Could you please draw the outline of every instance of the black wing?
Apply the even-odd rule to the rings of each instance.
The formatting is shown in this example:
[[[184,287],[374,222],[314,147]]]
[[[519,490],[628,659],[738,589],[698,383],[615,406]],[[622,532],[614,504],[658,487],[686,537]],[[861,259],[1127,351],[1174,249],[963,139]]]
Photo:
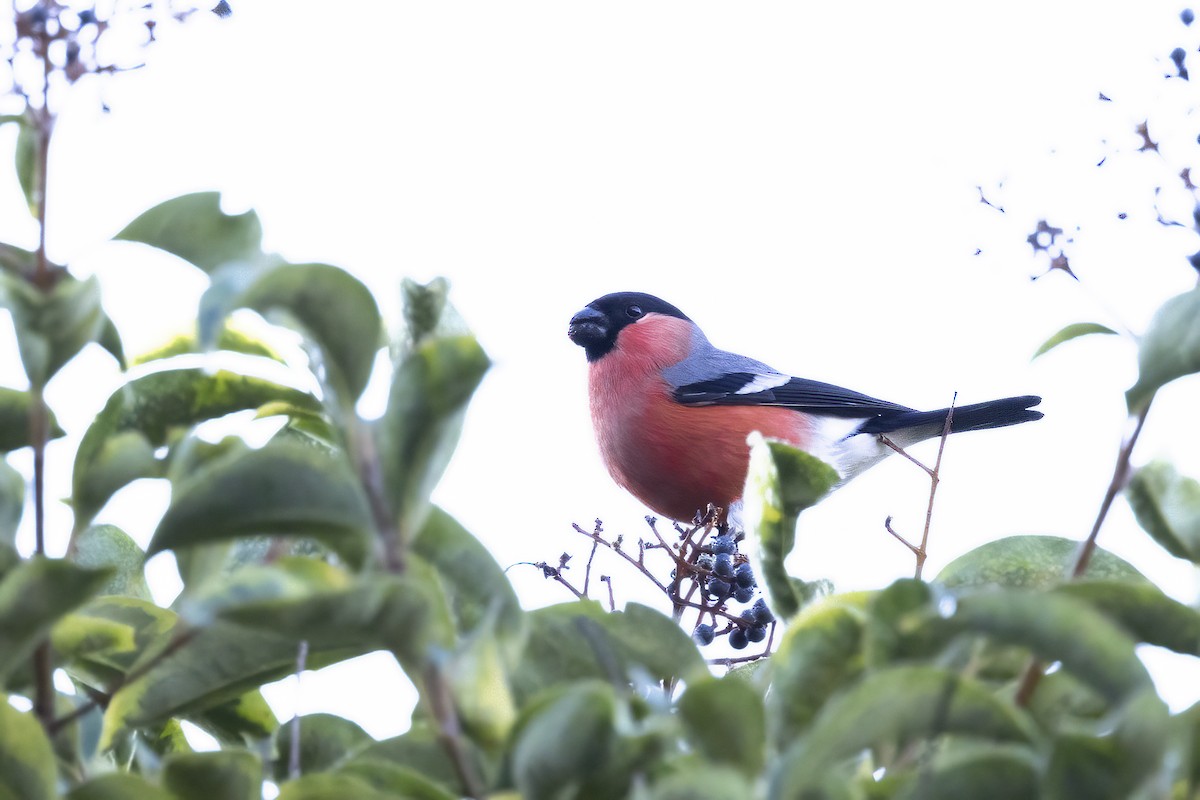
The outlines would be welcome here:
[[[784,407],[806,412],[849,418],[866,418],[912,412],[911,408],[878,399],[834,385],[806,379],[760,373],[730,372],[716,378],[681,386],[674,391],[675,400],[686,405],[764,405]]]

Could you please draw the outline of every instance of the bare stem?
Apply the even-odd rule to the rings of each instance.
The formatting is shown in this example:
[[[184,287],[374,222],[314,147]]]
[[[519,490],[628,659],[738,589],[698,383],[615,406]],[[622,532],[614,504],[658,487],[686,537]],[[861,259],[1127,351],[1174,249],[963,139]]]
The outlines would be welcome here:
[[[1067,576],[1069,581],[1078,578],[1085,573],[1096,548],[1098,535],[1115,498],[1125,486],[1128,476],[1131,456],[1149,411],[1151,403],[1147,402],[1135,417],[1132,429],[1123,441],[1117,457],[1112,477],[1104,495],[1091,530],[1077,552],[1075,560]],[[1028,706],[1044,674],[1044,665],[1035,657],[1027,664],[1015,698],[1018,706]]]
[[[437,666],[431,665],[426,669],[424,695],[428,700],[434,721],[438,729],[438,739],[453,765],[461,786],[463,796],[475,800],[484,800],[486,789],[477,773],[464,744],[461,728],[445,676]]]
[[[288,769],[289,778],[294,780],[300,777],[301,771],[301,718],[297,710],[290,724],[290,735]],[[302,673],[306,669],[306,665],[309,647],[307,640],[301,640],[297,648],[296,667],[296,675],[298,684]]]

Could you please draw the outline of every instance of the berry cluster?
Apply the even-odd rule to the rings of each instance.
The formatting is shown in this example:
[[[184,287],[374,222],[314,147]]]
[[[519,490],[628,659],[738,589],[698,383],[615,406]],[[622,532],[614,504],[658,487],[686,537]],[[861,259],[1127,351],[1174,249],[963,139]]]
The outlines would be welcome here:
[[[768,627],[775,619],[763,598],[754,599],[758,585],[750,562],[737,553],[737,539],[728,533],[720,533],[706,547],[702,543],[695,547],[694,559],[688,559],[693,581],[699,586],[704,601],[701,605],[700,619],[693,631],[693,639],[702,646],[711,644],[718,635],[728,635],[729,646],[739,650],[746,648],[751,642],[760,642],[767,638]],[[754,604],[736,616],[730,613],[727,607],[730,600],[740,604]],[[707,615],[712,618],[711,624],[703,621]],[[720,620],[724,620],[727,624],[720,628]]]

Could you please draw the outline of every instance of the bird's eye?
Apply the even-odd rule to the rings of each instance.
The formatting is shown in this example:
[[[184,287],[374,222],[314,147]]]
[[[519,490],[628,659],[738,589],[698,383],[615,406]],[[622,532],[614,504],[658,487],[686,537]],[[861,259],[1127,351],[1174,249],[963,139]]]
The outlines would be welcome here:
[[[640,306],[636,305],[630,305],[625,308],[627,316],[633,319],[640,318],[644,313]]]

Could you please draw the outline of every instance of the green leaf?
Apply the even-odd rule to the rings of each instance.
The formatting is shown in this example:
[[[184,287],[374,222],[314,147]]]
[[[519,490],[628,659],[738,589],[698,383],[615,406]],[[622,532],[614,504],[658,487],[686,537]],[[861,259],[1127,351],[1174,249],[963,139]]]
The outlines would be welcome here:
[[[366,800],[390,800],[397,795],[377,793],[369,783],[353,775],[337,774],[313,774],[281,785],[278,800],[345,800],[352,798]]]
[[[772,702],[767,705],[768,722],[771,740],[780,751],[806,731],[828,699],[859,677],[863,668],[863,641],[866,617],[865,598],[834,596],[820,601],[805,609],[790,625],[776,654],[770,658]]]
[[[581,786],[591,777],[604,769],[614,747],[616,702],[611,685],[595,682],[581,682],[556,691],[530,707],[515,735],[512,753],[512,768],[517,787],[523,796],[532,799],[573,796],[572,789]]]
[[[94,276],[81,281],[65,274],[59,276],[55,285],[47,292],[24,279],[0,273],[0,305],[9,309],[17,335],[18,348],[27,377],[33,386],[42,387],[88,343],[94,341],[103,333],[107,318],[102,311],[99,280]]]
[[[381,344],[383,328],[379,309],[369,289],[360,281],[342,269],[324,264],[284,264],[269,270],[256,279],[235,303],[265,314],[277,310],[286,312],[318,345],[319,360],[313,366],[316,373],[324,378],[326,384],[332,386],[341,406],[350,410],[367,385]]]
[[[170,199],[144,212],[126,226],[114,239],[145,243],[176,255],[208,273],[229,262],[257,262],[262,256],[261,248],[262,228],[256,213],[252,210],[239,215],[227,215],[220,209],[220,194],[216,192],[200,192]]]
[[[143,778],[137,775],[125,773],[110,773],[98,776],[75,788],[65,796],[65,800],[177,800],[170,793],[149,783]]]
[[[305,597],[248,602],[228,608],[223,613],[224,617],[251,628],[288,637],[293,643],[307,639],[313,651],[347,652],[354,655],[377,649],[390,649],[408,669],[420,663],[431,643],[447,649],[453,644],[453,629],[436,574],[414,558],[404,576],[367,574],[345,589],[318,593]]]
[[[14,155],[17,178],[31,216],[37,219],[39,215],[38,203],[35,194],[37,180],[38,146],[38,122],[32,118],[32,110],[19,119],[18,133]]]
[[[1117,331],[1097,323],[1084,322],[1067,325],[1044,342],[1031,358],[1036,359],[1058,346],[1073,339],[1092,334],[1101,334],[1116,335]]]
[[[96,688],[102,688],[125,677],[142,656],[155,654],[165,645],[177,618],[176,614],[151,602],[131,597],[111,595],[96,598],[77,611],[61,619],[50,632],[52,645],[72,677]]]
[[[238,697],[208,708],[193,716],[192,720],[226,746],[246,746],[261,742],[274,734],[279,726],[278,720],[260,690],[254,689]]]
[[[56,621],[84,602],[107,582],[111,574],[109,569],[88,569],[66,561],[35,556],[9,572],[0,581],[0,678],[6,676],[28,658]]]
[[[123,370],[127,369],[127,363],[120,334],[114,323],[108,315],[104,312],[101,330],[96,340],[97,344],[111,355],[116,361],[119,367]]]
[[[459,632],[468,633],[494,614],[496,631],[501,636],[514,636],[523,629],[523,613],[512,585],[489,551],[452,517],[443,510],[434,506],[419,533],[412,543],[412,551],[434,567],[443,578]]]
[[[436,733],[429,724],[419,719],[414,719],[412,728],[404,734],[369,745],[339,771],[346,770],[358,775],[379,774],[375,765],[382,764],[418,772],[430,781],[446,786],[459,787],[458,772]],[[468,761],[474,774],[481,774],[484,769],[483,759],[479,751],[468,741],[465,748]]]
[[[452,792],[445,784],[432,780],[419,769],[391,764],[374,760],[354,762],[338,769],[335,774],[357,778],[377,791],[385,793],[388,798],[397,796],[414,800],[457,800],[461,795]],[[496,795],[489,795],[489,800],[496,800]]]
[[[1157,459],[1137,471],[1126,486],[1126,494],[1137,521],[1158,543],[1174,556],[1200,563],[1200,481],[1180,475],[1170,463]]]
[[[401,285],[403,304],[403,316],[410,347],[439,332],[442,318],[447,305],[449,282],[444,278],[438,277],[423,285],[408,278],[403,279]]]
[[[118,489],[139,478],[159,476],[161,469],[153,450],[166,444],[173,431],[235,412],[257,408],[269,402],[280,400],[305,408],[319,408],[319,401],[307,393],[267,381],[222,370],[212,372],[198,368],[162,371],[135,379],[114,392],[81,441],[74,463],[72,504],[78,529],[84,527]]]
[[[1050,800],[1070,800],[1083,797],[1098,800],[1123,800],[1132,796],[1135,789],[1161,765],[1166,748],[1169,719],[1167,709],[1151,688],[1147,688],[1130,700],[1117,716],[1115,730],[1110,721],[1104,728],[1113,731],[1097,737],[1071,731],[1055,738],[1045,770],[1042,796]],[[1160,791],[1150,796],[1161,796]]]
[[[352,757],[355,753],[375,741],[359,725],[345,718],[330,714],[310,714],[299,718],[300,742],[300,766],[302,774],[311,774],[330,770]],[[278,754],[272,765],[275,780],[284,780],[288,777],[289,760],[295,719],[281,725],[278,732],[276,750]]]
[[[319,593],[331,593],[346,589],[351,586],[353,579],[351,575],[338,567],[312,557],[285,556],[269,563],[244,565],[231,570],[210,583],[192,597],[182,598],[177,607],[188,620],[196,624],[207,624],[222,613],[237,613],[264,603],[285,603],[298,600],[306,600]]]
[[[747,781],[746,777],[734,770],[705,762],[691,764],[656,781],[648,793],[635,795],[639,799],[644,797],[648,800],[730,800],[734,798],[749,798],[758,796],[753,785]]]
[[[262,767],[256,755],[243,751],[221,751],[217,752],[191,753],[171,755],[164,761],[162,775],[163,786],[181,800],[262,800]]]
[[[489,750],[498,751],[506,741],[517,717],[517,708],[502,647],[490,626],[484,626],[474,632],[460,644],[446,668],[450,690],[463,729],[472,740]]]
[[[173,486],[172,501],[158,526],[147,550],[149,556],[162,550],[262,534],[311,537],[329,546],[355,568],[364,564],[372,544],[373,523],[367,501],[356,475],[341,454],[293,441],[276,440],[262,448],[212,459]]]
[[[1059,660],[1065,669],[1078,677],[1112,703],[1117,703],[1150,684],[1149,676],[1135,653],[1133,640],[1116,625],[1084,602],[1060,594],[1011,590],[993,590],[959,598],[951,622],[968,631],[982,633],[1003,642],[1024,646],[1049,664]]]
[[[6,702],[0,702],[0,798],[7,800],[53,800],[57,797],[55,757],[50,743],[33,713],[21,713]]]
[[[82,567],[111,569],[111,577],[98,593],[109,595],[126,595],[149,601],[151,597],[144,575],[144,553],[139,545],[121,529],[111,525],[96,525],[88,528],[76,537],[72,560]]]
[[[1139,376],[1137,382],[1126,393],[1127,406],[1132,415],[1148,404],[1159,388],[1177,378],[1200,371],[1200,286],[1168,300],[1157,311],[1139,345]]]
[[[100,747],[105,750],[111,747],[117,735],[125,729],[150,726],[174,716],[198,714],[240,696],[264,684],[295,672],[297,641],[294,637],[218,621],[190,635],[178,624],[143,651],[137,661],[145,672],[116,691],[106,709]],[[369,651],[369,646],[356,642],[342,650],[310,653],[309,667],[313,669]],[[178,640],[181,634],[193,636],[185,645]],[[165,657],[161,654],[168,647],[174,647]]]
[[[1008,537],[985,544],[955,559],[938,574],[936,582],[955,590],[977,587],[998,586],[1013,588],[1042,589],[1050,588],[1063,582],[1078,552],[1079,542],[1061,537],[1036,535],[1021,535]],[[1141,582],[1147,581],[1132,565],[1108,551],[1096,548],[1084,576],[1090,579],[1105,579]]]
[[[623,611],[606,614],[601,622],[612,638],[622,656],[630,662],[649,671],[651,678],[658,682],[680,679],[689,680],[701,674],[707,674],[708,668],[695,643],[673,620],[655,609],[638,603],[629,603]]]
[[[845,693],[830,700],[821,711],[809,735],[788,747],[772,780],[768,797],[779,799],[822,795],[816,793],[828,782],[845,782],[846,777],[830,767],[874,745],[900,745],[941,735],[973,737],[998,741],[1023,742],[1030,738],[1031,727],[1019,711],[996,698],[984,685],[944,670],[927,666],[890,667],[870,674]]]
[[[30,445],[30,426],[29,417],[32,400],[31,393],[0,386],[0,454]],[[59,426],[53,411],[46,409],[49,416],[49,433],[51,439],[63,436],[64,432]]]
[[[395,373],[385,414],[379,422],[380,456],[384,471],[384,480],[402,541],[410,541],[423,525],[430,509],[429,496],[444,472],[460,435],[467,404],[490,364],[482,349],[472,336],[429,339],[413,349],[400,364]]]
[[[803,451],[776,440],[768,440],[758,435],[752,435],[750,461],[744,497],[747,533],[759,543],[762,566],[762,578],[768,593],[772,609],[781,616],[790,617],[798,611],[804,600],[787,574],[784,561],[794,547],[796,524],[800,513],[823,497],[840,480],[837,472],[827,464]]]
[[[543,689],[587,678],[593,678],[623,683],[634,678],[634,672],[643,671],[656,681],[695,676],[705,671],[704,663],[691,639],[670,619],[645,606],[632,604],[623,612],[607,613],[595,601],[574,601],[531,611],[527,614],[529,634],[518,665],[513,671],[513,683],[518,699],[524,700]]]
[[[10,546],[14,544],[16,534],[23,511],[26,491],[26,483],[23,475],[0,457],[0,546]]]
[[[283,364],[285,359],[272,346],[248,333],[227,326],[222,328],[216,343],[216,349],[226,351],[267,358]],[[162,345],[138,356],[133,360],[132,365],[138,365],[154,361],[178,356],[205,352],[205,348],[201,346],[197,333],[179,334]]]
[[[684,723],[688,739],[707,763],[726,764],[739,769],[750,778],[756,777],[764,765],[766,737],[764,705],[760,693],[743,681],[728,678],[721,680],[709,677],[690,684],[678,703],[679,718]]]
[[[6,272],[14,276],[28,276],[33,274],[37,267],[37,257],[35,253],[0,241],[0,271]]]
[[[1200,612],[1167,596],[1153,584],[1134,584],[1118,581],[1087,581],[1072,581],[1057,588],[1053,592],[1086,602],[1134,636],[1137,641],[1167,648],[1180,653],[1200,656]]]
[[[1038,760],[1030,749],[1023,746],[962,742],[936,752],[930,764],[919,770],[909,789],[898,794],[898,800],[1009,800],[1038,797]]]
[[[873,667],[885,666],[895,661],[916,660],[931,657],[940,650],[949,634],[943,627],[932,623],[938,616],[933,588],[919,579],[900,579],[874,596],[869,607],[865,652],[867,664]]]

